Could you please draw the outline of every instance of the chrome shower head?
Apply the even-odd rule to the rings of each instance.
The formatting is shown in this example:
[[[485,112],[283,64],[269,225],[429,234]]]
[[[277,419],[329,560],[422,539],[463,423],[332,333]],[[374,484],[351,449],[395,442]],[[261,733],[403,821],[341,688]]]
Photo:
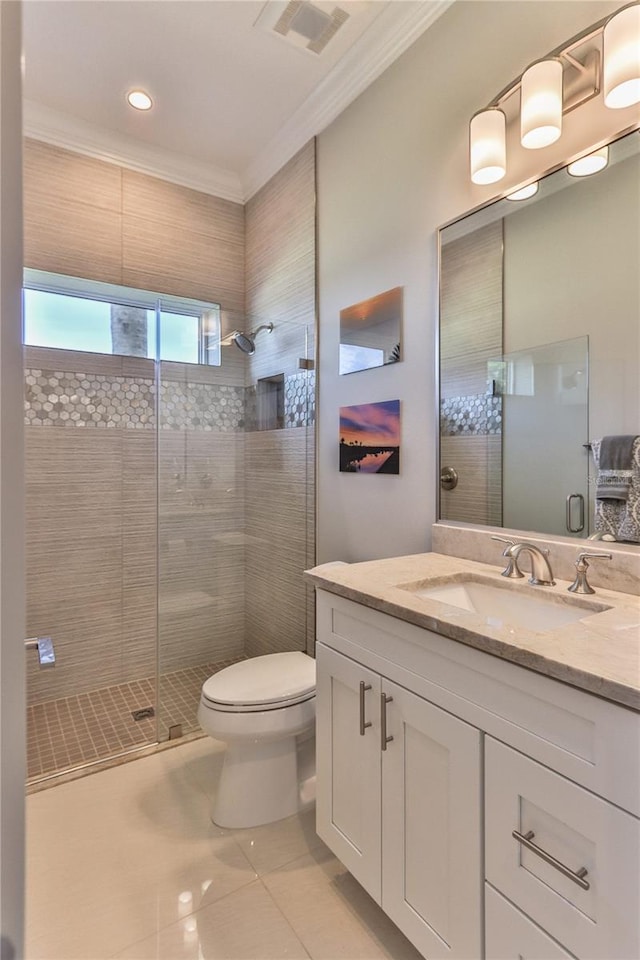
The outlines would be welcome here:
[[[244,353],[251,356],[255,353],[255,343],[251,336],[239,331],[233,334],[233,343]]]
[[[263,330],[270,332],[275,328],[273,323],[261,325],[249,334],[239,331],[234,331],[230,338],[241,351],[250,356],[255,353],[255,336]]]

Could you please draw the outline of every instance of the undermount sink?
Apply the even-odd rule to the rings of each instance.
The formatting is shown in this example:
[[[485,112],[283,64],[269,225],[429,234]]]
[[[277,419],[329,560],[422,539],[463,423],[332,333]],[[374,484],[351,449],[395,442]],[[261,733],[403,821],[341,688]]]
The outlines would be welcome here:
[[[560,595],[556,597],[535,593],[536,588],[527,585],[503,586],[477,578],[456,577],[446,581],[421,581],[417,583],[398,585],[403,589],[422,599],[443,603],[455,608],[477,614],[486,624],[496,627],[515,627],[541,632],[548,631],[610,609],[609,605]]]

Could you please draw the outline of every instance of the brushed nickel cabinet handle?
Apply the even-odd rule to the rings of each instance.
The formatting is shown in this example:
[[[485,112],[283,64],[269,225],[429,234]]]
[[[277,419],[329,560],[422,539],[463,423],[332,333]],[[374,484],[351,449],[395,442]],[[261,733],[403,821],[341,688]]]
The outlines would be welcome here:
[[[583,889],[590,890],[590,885],[588,881],[584,879],[587,875],[588,871],[584,866],[575,871],[572,870],[536,844],[532,842],[535,835],[534,831],[529,831],[524,835],[514,829],[511,834],[517,841],[556,869],[566,877],[570,879]]]
[[[388,696],[383,691],[381,694],[381,750],[386,751],[388,742],[393,741],[394,737],[392,736],[387,736],[387,715],[386,708],[387,704],[393,701],[393,697]]]
[[[363,681],[360,681],[359,688],[359,702],[360,706],[359,715],[359,730],[360,736],[364,736],[366,728],[371,727],[373,722],[369,721],[365,721],[365,695],[366,691],[371,690],[371,684],[367,684]]]

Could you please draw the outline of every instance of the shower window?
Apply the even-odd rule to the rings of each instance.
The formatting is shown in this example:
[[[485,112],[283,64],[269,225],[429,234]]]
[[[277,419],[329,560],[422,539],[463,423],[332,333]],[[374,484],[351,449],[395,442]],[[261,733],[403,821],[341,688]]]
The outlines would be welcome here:
[[[25,274],[23,314],[24,320],[24,341],[25,345],[104,354],[132,355],[185,363],[220,365],[220,307],[216,304],[206,304],[181,298],[171,302],[163,298],[162,309],[158,309],[159,295],[108,284],[96,283],[29,270]]]

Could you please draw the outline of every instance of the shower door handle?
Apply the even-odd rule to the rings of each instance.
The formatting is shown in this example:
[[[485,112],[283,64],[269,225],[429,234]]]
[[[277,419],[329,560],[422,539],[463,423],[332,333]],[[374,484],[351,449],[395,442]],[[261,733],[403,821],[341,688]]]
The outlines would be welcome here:
[[[567,496],[566,501],[566,527],[569,532],[574,533],[578,533],[584,531],[585,519],[585,513],[584,498],[582,494],[578,493],[574,493]],[[575,498],[578,500],[580,509],[579,514],[579,524],[577,527],[573,527],[572,522],[572,502]]]

